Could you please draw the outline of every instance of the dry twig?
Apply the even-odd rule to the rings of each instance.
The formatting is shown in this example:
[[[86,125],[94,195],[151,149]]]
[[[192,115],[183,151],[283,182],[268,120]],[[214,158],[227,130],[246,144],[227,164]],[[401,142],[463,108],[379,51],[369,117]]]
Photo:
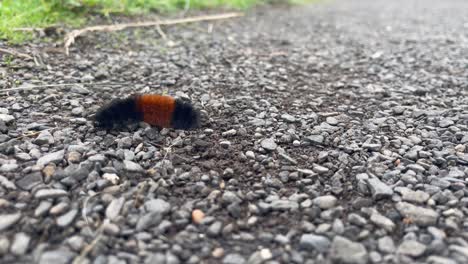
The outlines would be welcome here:
[[[5,92],[21,90],[25,90],[39,88],[57,87],[70,86],[78,85],[81,83],[65,83],[63,84],[57,84],[39,85],[26,85],[24,86],[0,90],[1,92]]]
[[[94,247],[95,247],[102,237],[103,228],[106,223],[101,223],[97,230],[96,234],[92,229],[87,216],[87,208],[89,201],[90,200],[106,192],[97,192],[85,198],[83,205],[82,212],[82,216],[85,221],[87,226],[90,230],[90,231],[95,238],[91,241],[91,243],[84,247],[81,251],[79,255],[73,260],[72,264],[81,264]]]
[[[99,86],[99,85],[106,86],[114,86],[125,85],[129,85],[129,83],[107,83],[103,82],[105,83],[72,83],[54,84],[34,85],[27,85],[19,87],[4,89],[0,89],[0,93],[7,93],[11,91],[27,90],[32,89],[54,88],[64,88],[68,86],[82,85]]]
[[[19,136],[16,138],[17,140],[28,137],[34,137],[40,134],[43,131],[36,131],[26,134],[24,134],[20,136]]]
[[[20,28],[14,28],[13,31],[20,31],[29,32],[41,31],[45,30],[42,28],[26,27],[22,27]]]
[[[90,199],[91,200],[93,198],[98,196],[99,195],[103,194],[103,192],[97,192],[92,195],[85,198],[83,205],[82,214],[82,218],[85,220],[86,224],[90,230],[93,234],[94,236],[94,232],[91,228],[91,224],[90,226],[89,220],[87,216],[87,207]]]
[[[19,52],[14,50],[8,49],[0,48],[0,52],[6,53],[14,56],[23,58],[32,60],[33,58],[33,57],[27,54]]]
[[[180,24],[187,23],[225,19],[243,16],[243,13],[224,13],[226,14],[210,15],[193,17],[161,21],[140,22],[132,23],[128,23],[112,25],[100,25],[96,26],[88,27],[81,29],[74,30],[69,33],[65,36],[64,42],[64,46],[66,54],[69,55],[69,48],[74,42],[77,37],[84,34],[88,32],[101,31],[109,32],[122,30],[127,28],[155,26]]]
[[[104,224],[101,224],[100,228],[99,226],[98,232],[95,237],[90,244],[84,247],[78,256],[74,259],[72,263],[75,264],[80,264],[84,262],[84,260],[86,257],[97,244],[100,240],[102,237],[102,231]]]
[[[167,40],[167,36],[166,35],[159,24],[158,26],[157,24],[156,29],[157,30],[159,35],[161,36],[163,40]]]
[[[36,33],[36,34],[38,33],[40,35],[45,35],[44,28],[25,27],[21,28],[14,28],[13,31],[26,32]]]

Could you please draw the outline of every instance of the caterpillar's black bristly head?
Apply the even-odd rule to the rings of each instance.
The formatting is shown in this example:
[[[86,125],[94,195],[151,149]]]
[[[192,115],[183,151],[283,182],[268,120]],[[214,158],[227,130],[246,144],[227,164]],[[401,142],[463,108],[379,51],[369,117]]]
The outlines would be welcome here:
[[[194,108],[190,102],[185,101],[181,99],[177,99],[175,102],[175,107],[172,118],[172,127],[176,129],[184,129],[186,130],[198,128],[200,127],[200,112]]]
[[[137,111],[136,101],[137,97],[136,95],[123,99],[114,99],[108,104],[100,108],[94,116],[94,120],[95,126],[103,128],[112,128],[119,125],[123,125],[127,124],[131,122],[137,122],[142,120],[143,116],[141,112]]]

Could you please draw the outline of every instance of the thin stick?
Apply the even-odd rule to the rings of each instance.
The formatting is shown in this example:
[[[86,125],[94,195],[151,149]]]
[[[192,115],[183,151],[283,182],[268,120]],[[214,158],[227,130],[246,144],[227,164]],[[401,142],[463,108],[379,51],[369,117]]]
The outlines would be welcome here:
[[[159,33],[163,40],[167,41],[167,37],[166,35],[159,24],[158,26],[157,24],[156,29],[158,33]]]
[[[35,85],[28,85],[26,86],[13,88],[5,89],[0,90],[0,92],[5,92],[23,90],[34,89],[39,88],[58,87],[70,86],[79,85],[107,85],[111,86],[120,85],[124,85],[127,83],[65,83],[63,84],[55,84]]]
[[[38,31],[42,31],[45,29],[41,28],[30,28],[27,27],[23,28],[14,28],[13,31],[22,31],[31,32]]]
[[[90,244],[83,248],[79,255],[73,260],[72,264],[81,264],[86,256],[91,252],[91,250],[95,247],[102,237],[103,228],[104,224],[102,222],[101,224],[98,228],[96,233],[93,231],[90,225],[87,215],[87,211],[86,209],[90,200],[95,197],[104,193],[106,192],[97,192],[85,198],[83,205],[82,214],[82,216],[84,219],[93,236],[95,236],[95,237]]]
[[[18,87],[14,88],[4,89],[0,90],[2,92],[14,91],[19,90],[25,90],[39,88],[55,87],[68,86],[78,85],[78,83],[68,84],[68,83],[66,84],[58,84],[40,85],[29,85],[22,87]]]
[[[185,16],[190,9],[190,2],[192,1],[188,0],[185,0],[185,4],[184,9],[182,16],[182,17],[186,17]]]
[[[243,13],[224,13],[226,14],[210,15],[193,17],[161,21],[140,22],[134,23],[128,23],[112,25],[101,25],[88,27],[81,29],[74,30],[69,33],[65,36],[64,42],[64,46],[66,54],[69,55],[69,48],[74,42],[77,37],[83,34],[88,32],[99,31],[104,31],[109,32],[122,30],[127,28],[138,27],[169,25],[198,22],[205,21],[226,19],[243,16]]]
[[[91,228],[91,224],[90,226],[89,220],[87,216],[87,209],[86,209],[88,205],[89,201],[90,200],[95,197],[102,194],[102,192],[97,192],[90,196],[86,197],[83,204],[82,215],[83,219],[85,220],[86,224],[90,230],[93,235],[95,235],[93,230]]]
[[[20,57],[28,59],[33,59],[33,57],[27,54],[26,54],[13,50],[0,48],[0,52],[6,53],[17,57]]]
[[[27,137],[33,137],[40,134],[43,131],[34,131],[36,132],[32,132],[28,134],[24,134],[16,138],[17,140]]]
[[[98,230],[98,232],[95,237],[90,244],[83,248],[84,249],[80,252],[79,256],[76,257],[72,263],[73,264],[79,264],[83,263],[84,258],[88,255],[91,250],[95,247],[102,237],[102,229],[103,226],[102,223]]]
[[[167,155],[171,152],[172,152],[172,148],[175,144],[179,142],[177,139],[179,139],[179,137],[175,139],[174,139],[168,147],[164,148],[165,152],[166,152],[161,162],[164,162],[166,159]]]

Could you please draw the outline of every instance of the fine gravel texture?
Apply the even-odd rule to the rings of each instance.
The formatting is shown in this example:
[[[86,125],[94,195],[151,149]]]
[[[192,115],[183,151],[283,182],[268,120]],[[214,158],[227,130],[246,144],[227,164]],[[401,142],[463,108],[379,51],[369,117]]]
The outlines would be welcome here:
[[[163,40],[155,28],[143,28],[112,33],[93,33],[77,40],[67,57],[52,47],[53,43],[34,43],[12,48],[37,54],[37,63],[18,59],[2,62],[0,85],[3,89],[43,84],[80,83],[72,86],[26,89],[0,93],[0,263],[165,263],[169,264],[188,263],[258,264],[263,263],[468,263],[468,1],[347,0],[319,2],[308,6],[259,8],[238,19],[163,28],[168,38]],[[162,93],[189,99],[202,113],[202,128],[194,131],[159,129],[141,123],[110,131],[94,128],[91,118],[99,107],[110,100],[141,92]]]

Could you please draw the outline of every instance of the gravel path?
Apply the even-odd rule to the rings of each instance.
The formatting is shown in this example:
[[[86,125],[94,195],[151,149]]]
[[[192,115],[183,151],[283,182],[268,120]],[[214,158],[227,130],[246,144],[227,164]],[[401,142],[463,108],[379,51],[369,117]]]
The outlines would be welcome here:
[[[92,264],[151,263],[252,263],[430,263],[439,264],[468,263],[468,1],[403,1],[347,0],[326,2],[304,7],[258,10],[243,18],[211,24],[204,23],[164,29],[172,42],[163,41],[154,29],[90,35],[76,42],[69,58],[49,48],[52,44],[32,44],[20,48],[39,51],[44,67],[17,60],[0,68],[0,86],[7,88],[21,84],[84,83],[64,88],[32,89],[1,94],[0,108],[0,263],[69,263],[80,260]],[[166,93],[189,98],[203,111],[204,127],[197,131],[158,130],[142,124],[110,132],[95,129],[87,118],[101,105],[112,98],[126,96],[136,92]]]

